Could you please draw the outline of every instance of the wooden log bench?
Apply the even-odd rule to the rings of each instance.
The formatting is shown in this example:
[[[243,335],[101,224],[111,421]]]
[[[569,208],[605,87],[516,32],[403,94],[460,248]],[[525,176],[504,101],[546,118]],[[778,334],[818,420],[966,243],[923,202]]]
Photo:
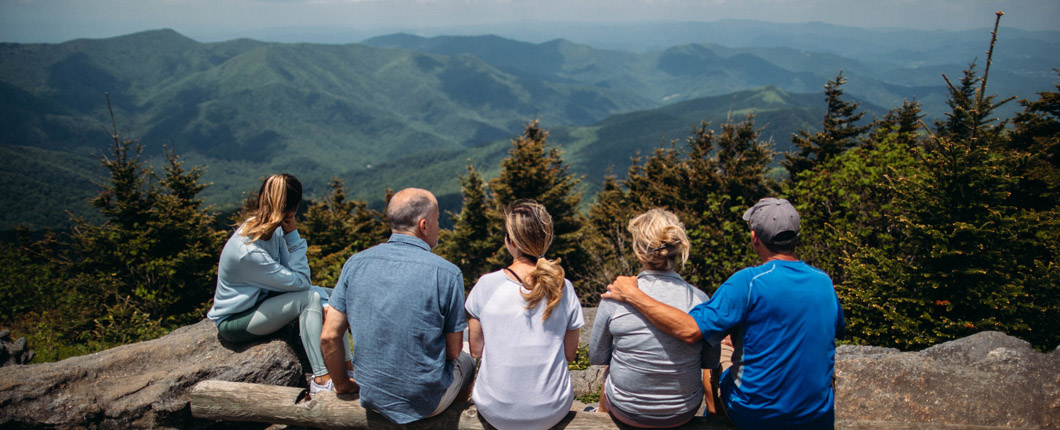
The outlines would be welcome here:
[[[190,391],[191,413],[195,418],[224,421],[257,422],[326,429],[388,429],[393,428],[475,430],[492,428],[478,415],[474,405],[467,403],[456,403],[440,415],[405,425],[394,424],[381,415],[361,407],[357,395],[337,395],[331,392],[318,393],[312,400],[304,401],[306,390],[302,388],[210,380],[198,382]],[[997,429],[1001,427],[959,425],[932,423],[911,423],[838,420],[836,430],[901,430],[960,429],[976,430]],[[624,429],[630,427],[614,422],[608,414],[571,411],[554,429]],[[736,428],[728,420],[716,417],[698,417],[678,428],[701,430],[728,430]]]

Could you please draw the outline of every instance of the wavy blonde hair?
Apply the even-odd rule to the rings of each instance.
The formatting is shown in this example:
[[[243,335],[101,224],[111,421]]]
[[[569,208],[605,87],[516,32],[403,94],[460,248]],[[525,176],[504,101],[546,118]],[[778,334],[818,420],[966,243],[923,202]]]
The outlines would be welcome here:
[[[257,207],[248,212],[248,218],[241,228],[240,233],[252,242],[261,239],[269,240],[276,229],[281,223],[287,213],[297,210],[302,198],[302,185],[294,176],[285,173],[271,175],[264,180],[257,196]]]
[[[690,243],[683,224],[676,215],[669,211],[655,208],[630,220],[627,228],[633,237],[633,249],[639,261],[654,270],[675,271],[687,261],[690,249]]]
[[[506,230],[509,241],[526,257],[536,261],[535,268],[524,285],[530,292],[521,294],[528,303],[525,309],[532,309],[542,300],[547,300],[542,320],[547,320],[552,311],[563,297],[565,271],[560,265],[560,259],[550,260],[544,257],[554,238],[552,220],[545,207],[535,201],[526,199],[513,202],[504,212]]]

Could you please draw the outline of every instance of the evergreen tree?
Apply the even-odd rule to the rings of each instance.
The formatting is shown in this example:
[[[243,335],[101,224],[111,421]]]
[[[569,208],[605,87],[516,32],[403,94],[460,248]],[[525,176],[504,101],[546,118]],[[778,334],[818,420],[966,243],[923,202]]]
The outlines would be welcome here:
[[[1009,199],[1015,206],[1039,210],[1055,209],[1060,202],[1060,83],[1053,92],[1048,91],[1039,93],[1039,99],[1035,101],[1022,100],[1018,102],[1025,108],[1013,120],[1014,129],[1007,145],[1008,149],[1022,155],[1018,165],[1020,184]]]
[[[921,120],[924,115],[921,110],[920,104],[914,101],[905,100],[901,107],[888,111],[882,120],[876,122],[872,127],[874,135],[867,139],[866,144],[870,145],[876,142],[887,138],[887,135],[894,133],[900,144],[910,145],[919,140],[919,131],[921,127]]]
[[[721,125],[721,132],[715,140],[714,164],[716,168],[717,189],[709,195],[704,195],[697,206],[701,207],[702,217],[698,227],[689,229],[690,238],[696,242],[698,238],[699,245],[689,257],[701,287],[711,292],[735,272],[758,262],[750,246],[750,236],[746,221],[741,218],[745,210],[761,198],[775,195],[779,187],[776,182],[767,178],[766,173],[773,154],[770,143],[759,141],[760,129],[755,128],[754,114],[748,114],[743,121],[737,123],[730,120]]]
[[[858,137],[870,128],[870,125],[855,125],[866,113],[856,111],[860,103],[841,100],[844,91],[840,88],[846,81],[841,71],[834,80],[829,80],[825,86],[825,94],[827,102],[827,110],[822,123],[822,131],[812,134],[803,130],[792,136],[792,141],[799,150],[797,154],[786,154],[783,164],[793,181],[799,180],[798,174],[813,168],[814,164],[823,162],[858,144]]]
[[[158,336],[167,329],[203,318],[213,290],[217,259],[224,235],[213,230],[214,215],[206,212],[198,195],[206,186],[198,183],[203,171],[197,167],[187,172],[175,153],[164,151],[167,163],[164,176],[160,178],[140,159],[143,148],[137,140],[122,140],[115,129],[110,155],[99,158],[110,175],[98,196],[90,202],[108,218],[104,225],[96,225],[77,219],[70,239],[71,253],[63,259],[65,270],[72,278],[69,283],[83,299],[98,303],[98,307],[83,314],[93,327],[83,327],[80,337],[110,344],[119,344]]]
[[[580,234],[587,252],[588,257],[582,289],[579,293],[585,303],[597,303],[599,294],[604,293],[604,288],[618,276],[627,276],[636,272],[640,266],[630,246],[631,238],[627,230],[628,222],[635,213],[633,204],[615,176],[609,172],[605,177],[601,191],[596,196],[589,209],[586,221]]]
[[[910,311],[912,303],[918,303],[917,292],[910,290],[906,250],[901,248],[901,236],[895,215],[901,212],[895,205],[897,182],[923,176],[920,144],[899,125],[886,120],[878,123],[864,146],[854,148],[815,166],[801,181],[788,186],[790,197],[800,213],[802,227],[798,252],[800,258],[831,275],[843,307],[847,322],[847,339],[857,343],[896,346],[914,332],[919,317]],[[893,118],[913,110],[908,105],[887,115]]]
[[[454,222],[453,230],[443,230],[436,252],[460,267],[463,274],[466,291],[471,288],[480,276],[490,271],[494,266],[489,263],[489,258],[499,252],[497,237],[503,237],[504,233],[499,229],[503,221],[497,218],[497,213],[492,211],[484,182],[478,171],[469,163],[467,167],[467,175],[460,178],[464,206],[459,214],[451,215]]]
[[[547,256],[551,258],[563,258],[562,264],[569,278],[577,279],[583,275],[581,271],[586,258],[578,236],[583,217],[577,211],[582,198],[578,186],[582,180],[570,172],[562,157],[560,150],[548,143],[548,131],[539,127],[539,123],[536,119],[527,125],[522,136],[514,139],[508,157],[501,162],[501,171],[499,176],[488,181],[492,197],[493,210],[498,214],[509,204],[518,199],[533,199],[545,206],[553,220],[555,237]],[[496,252],[491,260],[493,268],[508,264],[510,258],[503,249],[503,234],[494,238]],[[504,231],[502,223],[495,231]]]
[[[801,198],[804,227],[825,225],[822,235],[805,237],[837,274],[837,291],[846,308],[852,340],[876,345],[919,348],[986,330],[999,330],[1028,340],[1038,348],[1051,349],[1060,341],[1060,274],[1056,262],[1060,233],[1055,210],[1041,210],[1016,205],[1011,197],[1019,191],[1027,155],[1016,150],[983,113],[1000,105],[984,94],[988,67],[981,82],[968,70],[961,88],[951,86],[951,114],[926,144],[910,146],[900,124],[887,125],[871,134],[877,140],[865,147],[846,152],[808,175],[795,187]]]
[[[614,192],[598,199],[589,213],[597,230],[604,230],[607,220],[617,218],[615,206],[624,205],[626,212],[622,226],[623,240],[628,241],[624,227],[628,219],[650,208],[659,207],[673,211],[683,222],[692,242],[689,261],[681,272],[685,279],[710,293],[736,270],[753,263],[746,224],[742,219],[743,210],[760,198],[773,194],[776,184],[764,177],[772,154],[767,144],[758,140],[759,132],[754,126],[754,118],[751,114],[741,123],[725,122],[720,137],[709,129],[709,123],[703,122],[693,128],[686,141],[687,149],[682,152],[673,146],[657,148],[653,154],[642,162],[636,158],[623,184],[629,190],[624,195]],[[608,240],[613,243],[621,243],[616,236]]]
[[[306,214],[303,233],[309,245],[308,254],[314,285],[335,286],[344,262],[355,253],[384,241],[389,237],[389,226],[384,222],[382,213],[369,208],[366,202],[347,199],[343,183],[339,178],[333,178],[330,182],[331,193],[322,200],[311,205]]]

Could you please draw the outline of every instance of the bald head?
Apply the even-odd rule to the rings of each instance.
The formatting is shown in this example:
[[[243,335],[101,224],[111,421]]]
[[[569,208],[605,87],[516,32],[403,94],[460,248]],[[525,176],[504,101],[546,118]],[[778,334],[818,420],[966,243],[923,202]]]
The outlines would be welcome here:
[[[407,234],[419,237],[424,240],[433,247],[437,242],[437,226],[439,213],[437,200],[433,194],[426,190],[415,188],[406,188],[394,194],[387,206],[386,213],[392,232]]]

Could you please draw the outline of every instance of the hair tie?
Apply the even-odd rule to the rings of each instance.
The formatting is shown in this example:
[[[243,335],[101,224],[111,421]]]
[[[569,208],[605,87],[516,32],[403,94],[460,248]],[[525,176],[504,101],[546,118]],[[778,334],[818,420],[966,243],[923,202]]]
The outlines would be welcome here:
[[[545,255],[543,254],[539,256],[537,256],[537,259],[544,259],[545,257]]]

